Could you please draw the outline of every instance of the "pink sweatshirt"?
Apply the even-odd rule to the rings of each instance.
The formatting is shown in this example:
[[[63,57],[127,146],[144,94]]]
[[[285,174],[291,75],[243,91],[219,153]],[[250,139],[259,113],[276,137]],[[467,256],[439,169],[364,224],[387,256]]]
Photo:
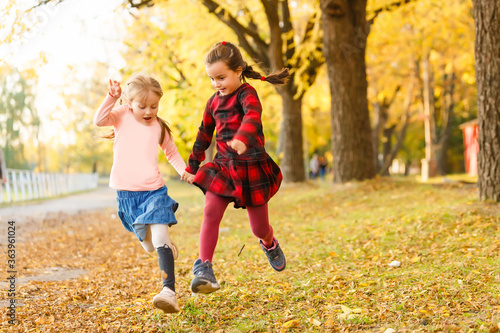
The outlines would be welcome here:
[[[149,126],[144,125],[135,120],[130,105],[121,105],[114,108],[117,99],[108,94],[94,116],[94,123],[98,126],[114,126],[115,136],[113,148],[114,155],[110,178],[110,187],[118,190],[137,191],[148,191],[157,190],[165,184],[158,167],[158,144],[161,134],[161,126],[157,121]],[[172,138],[166,133],[161,147],[168,161],[181,176],[187,166],[179,153]]]

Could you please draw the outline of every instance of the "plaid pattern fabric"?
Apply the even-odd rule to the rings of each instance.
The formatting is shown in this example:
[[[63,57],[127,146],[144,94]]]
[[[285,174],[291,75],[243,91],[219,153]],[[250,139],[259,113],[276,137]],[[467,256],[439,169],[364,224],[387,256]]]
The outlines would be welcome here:
[[[224,196],[229,197],[234,201],[235,207],[256,206],[264,204],[278,191],[282,180],[282,175],[278,166],[265,151],[264,145],[265,141],[262,127],[261,116],[262,108],[255,89],[245,82],[230,95],[220,96],[216,93],[208,100],[201,125],[196,138],[186,171],[195,175],[194,184],[201,188],[204,192],[209,191]],[[200,166],[201,162],[205,159],[205,151],[210,145],[214,130],[216,130],[216,141],[217,153],[213,162]],[[244,154],[239,155],[231,148],[227,146],[227,142],[234,138],[240,140],[249,148]]]

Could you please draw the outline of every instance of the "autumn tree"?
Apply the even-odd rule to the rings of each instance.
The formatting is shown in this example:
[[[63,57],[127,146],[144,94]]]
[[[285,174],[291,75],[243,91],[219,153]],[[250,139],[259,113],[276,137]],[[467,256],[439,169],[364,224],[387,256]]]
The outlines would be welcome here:
[[[445,0],[439,3],[429,0],[420,0],[379,15],[371,27],[367,47],[367,65],[369,100],[372,107],[374,152],[380,156],[379,173],[384,175],[396,156],[415,165],[420,165],[425,148],[432,148],[438,174],[463,171],[463,155],[462,134],[457,125],[476,116],[476,95],[473,51],[474,31],[472,15],[472,4],[467,1]],[[425,134],[424,121],[428,124],[432,140],[420,139],[419,131]],[[429,112],[429,117],[424,120],[424,108]],[[375,10],[372,5],[367,8],[369,14]]]
[[[30,167],[25,155],[25,144],[29,142],[37,144],[40,121],[33,104],[34,100],[28,81],[23,74],[15,70],[9,72],[5,71],[0,82],[0,147],[4,147],[4,154],[7,166],[11,168],[19,168],[24,169]]]
[[[330,83],[332,123],[332,140],[334,163],[333,168],[334,182],[341,183],[356,179],[361,180],[375,177],[375,168],[371,136],[371,130],[367,99],[367,86],[365,56],[366,39],[368,35],[366,17],[366,0],[347,1],[335,0],[321,0],[324,52]]]
[[[479,149],[478,159],[479,175],[478,179],[480,200],[491,200],[500,201],[500,114],[499,110],[500,100],[500,2],[493,0],[473,0],[473,12],[475,24],[475,50],[478,103]]]
[[[316,79],[318,68],[324,62],[321,51],[318,16],[316,11],[312,10],[304,25],[294,24],[291,8],[288,0],[266,0],[247,2],[226,3],[210,0],[200,0],[201,4],[233,31],[237,37],[239,46],[268,74],[284,67],[291,68],[291,78],[286,85],[275,87],[282,100],[282,122],[280,144],[282,152],[281,166],[285,181],[290,182],[300,182],[305,180],[305,171],[303,162],[302,105],[304,95]],[[150,0],[129,0],[130,6],[136,8],[151,6],[156,2]]]

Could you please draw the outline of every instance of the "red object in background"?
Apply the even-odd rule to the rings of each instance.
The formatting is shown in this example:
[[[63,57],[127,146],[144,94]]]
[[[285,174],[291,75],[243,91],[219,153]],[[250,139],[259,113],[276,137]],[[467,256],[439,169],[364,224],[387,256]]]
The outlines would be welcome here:
[[[472,175],[478,175],[478,160],[477,160],[479,148],[478,141],[478,120],[474,118],[474,120],[464,123],[459,127],[462,129],[464,142],[465,168],[467,174]]]

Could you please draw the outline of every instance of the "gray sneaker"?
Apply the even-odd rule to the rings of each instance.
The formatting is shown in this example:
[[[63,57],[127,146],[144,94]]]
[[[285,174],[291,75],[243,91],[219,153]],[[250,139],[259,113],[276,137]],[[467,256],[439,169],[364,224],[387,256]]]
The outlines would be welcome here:
[[[261,240],[259,240],[260,245],[266,255],[268,259],[269,263],[274,270],[279,272],[284,270],[286,266],[286,259],[284,254],[280,247],[278,242],[276,238],[273,238],[273,244],[272,248],[268,249],[265,247]]]
[[[192,292],[197,293],[208,294],[220,289],[220,285],[218,284],[213,272],[212,265],[209,261],[202,262],[201,259],[197,259],[193,267],[193,271],[194,277],[191,283],[191,288]]]

